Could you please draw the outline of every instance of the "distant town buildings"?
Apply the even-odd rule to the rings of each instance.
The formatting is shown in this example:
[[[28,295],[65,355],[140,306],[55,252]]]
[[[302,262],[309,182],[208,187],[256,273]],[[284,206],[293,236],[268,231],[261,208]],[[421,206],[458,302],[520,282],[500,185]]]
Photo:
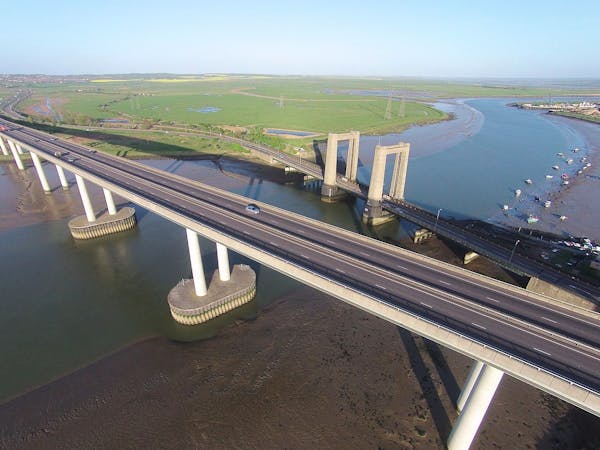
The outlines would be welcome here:
[[[526,103],[519,105],[525,109],[540,109],[554,111],[567,111],[587,115],[596,115],[600,116],[600,103],[593,103],[586,101],[581,102],[567,103],[566,102],[556,103],[544,103],[540,104]]]

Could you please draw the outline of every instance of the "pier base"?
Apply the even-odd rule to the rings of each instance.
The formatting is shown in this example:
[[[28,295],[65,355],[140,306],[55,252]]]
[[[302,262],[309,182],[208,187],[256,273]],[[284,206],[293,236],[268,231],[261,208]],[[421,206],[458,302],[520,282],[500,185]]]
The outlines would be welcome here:
[[[375,202],[368,200],[363,212],[362,218],[362,222],[368,225],[375,226],[392,221],[397,219],[397,216],[384,210],[381,206],[380,202]]]
[[[123,207],[113,215],[106,213],[99,217],[93,222],[89,222],[86,215],[79,216],[69,221],[68,225],[72,235],[76,239],[91,239],[128,230],[134,228],[136,224],[135,209],[131,207]]]
[[[346,198],[347,195],[346,192],[340,189],[334,185],[330,185],[322,184],[321,191],[321,201],[328,203],[334,203],[342,201]]]
[[[427,229],[423,228],[420,228],[415,230],[412,237],[413,237],[413,243],[418,244],[430,239],[434,236],[433,232]]]
[[[256,293],[256,274],[248,265],[234,265],[229,281],[221,281],[218,270],[214,273],[206,295],[200,297],[195,294],[193,280],[189,279],[182,280],[168,293],[168,301],[172,317],[179,323],[186,325],[195,325],[205,322],[228,312],[252,300]]]

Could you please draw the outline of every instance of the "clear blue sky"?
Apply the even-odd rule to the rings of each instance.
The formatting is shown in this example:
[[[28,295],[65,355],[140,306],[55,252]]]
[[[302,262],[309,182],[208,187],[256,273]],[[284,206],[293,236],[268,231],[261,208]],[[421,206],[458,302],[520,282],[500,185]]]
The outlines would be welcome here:
[[[460,0],[330,1],[326,0],[284,1],[179,0],[111,1],[22,0],[5,2],[0,9],[2,49],[0,73],[94,74],[150,72],[191,73],[254,73],[466,77],[600,77],[600,0],[518,0],[464,1]]]

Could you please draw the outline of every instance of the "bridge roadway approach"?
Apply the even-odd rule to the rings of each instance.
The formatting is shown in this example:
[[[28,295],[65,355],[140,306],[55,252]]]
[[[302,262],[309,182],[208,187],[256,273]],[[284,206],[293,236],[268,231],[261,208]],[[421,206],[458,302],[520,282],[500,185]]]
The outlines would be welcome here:
[[[519,288],[296,214],[260,203],[261,213],[254,215],[246,211],[245,206],[253,200],[122,158],[93,152],[84,147],[62,141],[37,131],[0,121],[11,128],[0,134],[50,162],[58,165],[176,223],[229,247],[237,252],[364,310],[477,360],[494,370],[503,371],[600,417],[600,315],[558,302]]]
[[[566,290],[590,299],[594,302],[600,302],[600,288],[581,281],[572,279],[569,275],[557,270],[551,266],[524,256],[507,248],[490,241],[478,235],[467,229],[460,227],[445,219],[420,208],[404,200],[391,199],[382,199],[381,204],[383,209],[398,216],[430,230],[439,235],[490,259],[501,266],[518,274],[538,278]],[[194,132],[199,135],[235,143],[291,167],[316,179],[323,180],[323,170],[319,165],[297,156],[291,155],[263,145],[228,136],[210,133]],[[368,187],[357,183],[337,174],[336,185],[345,191],[366,201]]]

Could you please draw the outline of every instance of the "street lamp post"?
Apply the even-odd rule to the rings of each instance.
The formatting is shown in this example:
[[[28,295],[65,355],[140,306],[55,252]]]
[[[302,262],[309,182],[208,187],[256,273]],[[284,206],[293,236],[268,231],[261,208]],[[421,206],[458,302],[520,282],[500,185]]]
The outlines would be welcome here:
[[[435,225],[434,228],[434,233],[436,233],[437,229],[438,222],[440,214],[443,208],[439,208],[437,212]]]
[[[516,240],[515,244],[514,245],[509,259],[509,263],[513,262],[512,261],[512,259],[516,250],[517,245],[520,243],[520,240]]]

